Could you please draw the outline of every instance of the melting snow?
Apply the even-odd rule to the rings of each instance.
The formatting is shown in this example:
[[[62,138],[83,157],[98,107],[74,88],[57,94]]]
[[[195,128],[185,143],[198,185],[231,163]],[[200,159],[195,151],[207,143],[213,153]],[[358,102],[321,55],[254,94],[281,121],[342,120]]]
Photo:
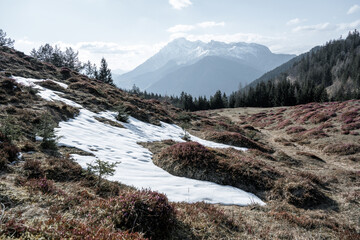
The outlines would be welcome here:
[[[137,188],[149,188],[152,190],[165,193],[170,201],[183,201],[190,202],[205,201],[211,203],[215,203],[245,205],[256,203],[263,205],[264,203],[255,195],[230,186],[225,186],[209,182],[174,176],[153,164],[152,159],[152,152],[136,143],[139,142],[157,141],[169,139],[180,142],[184,142],[181,138],[183,132],[181,128],[173,124],[161,123],[161,126],[157,126],[143,122],[131,117],[129,119],[129,123],[121,123],[126,128],[119,128],[97,121],[94,117],[101,117],[116,121],[115,117],[117,113],[106,111],[108,112],[94,113],[85,109],[75,102],[60,97],[57,92],[42,87],[35,84],[35,83],[43,80],[27,79],[19,77],[13,77],[19,83],[39,89],[39,95],[45,99],[51,101],[57,100],[76,107],[80,107],[80,114],[75,118],[64,122],[60,122],[57,131],[57,135],[61,137],[59,141],[61,145],[72,146],[93,154],[101,160],[111,162],[122,161],[117,167],[115,175],[109,178]],[[196,141],[205,146],[217,148],[223,148],[232,147],[227,145],[207,141],[190,135],[192,141]],[[92,163],[95,158],[90,156],[82,156],[74,154],[72,156],[83,168],[87,168],[87,163]],[[240,148],[234,147],[239,150],[245,150],[245,148]]]

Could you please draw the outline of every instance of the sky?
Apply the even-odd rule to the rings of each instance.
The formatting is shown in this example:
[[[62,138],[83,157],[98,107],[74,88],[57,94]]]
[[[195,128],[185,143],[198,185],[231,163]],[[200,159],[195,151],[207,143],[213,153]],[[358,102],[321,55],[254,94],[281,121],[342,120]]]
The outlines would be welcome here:
[[[265,45],[274,53],[300,54],[309,50],[315,46],[324,44],[330,40],[346,37],[349,31],[360,28],[360,0],[304,0],[300,1],[278,0],[60,0],[0,0],[0,29],[6,32],[7,36],[15,40],[15,48],[28,54],[31,50],[47,43],[59,46],[63,49],[70,47],[78,51],[80,60],[84,62],[88,60],[99,65],[100,59],[104,56],[114,73],[131,70],[156,53],[169,42],[179,37],[184,37],[190,41],[199,40],[206,42],[213,40],[225,42],[252,42]]]

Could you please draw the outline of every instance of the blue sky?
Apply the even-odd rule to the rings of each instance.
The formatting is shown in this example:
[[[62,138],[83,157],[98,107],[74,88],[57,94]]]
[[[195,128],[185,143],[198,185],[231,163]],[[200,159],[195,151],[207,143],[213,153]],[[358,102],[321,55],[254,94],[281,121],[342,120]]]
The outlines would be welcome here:
[[[345,38],[349,30],[360,29],[360,2],[355,0],[304,0],[300,1],[280,0],[63,0],[59,1],[51,0],[0,0],[0,28],[4,30],[10,38],[15,39],[15,48],[28,53],[32,48],[36,48],[45,43],[57,44],[63,48],[70,46],[79,51],[81,60],[90,60],[95,63],[99,62],[102,56],[106,58],[111,69],[119,69],[130,70],[140,64],[155,53],[170,41],[178,37],[185,37],[190,40],[199,40],[206,41],[215,40],[227,42],[254,42],[268,46],[273,52],[301,54],[317,45],[321,45],[332,39],[338,39],[341,35]]]

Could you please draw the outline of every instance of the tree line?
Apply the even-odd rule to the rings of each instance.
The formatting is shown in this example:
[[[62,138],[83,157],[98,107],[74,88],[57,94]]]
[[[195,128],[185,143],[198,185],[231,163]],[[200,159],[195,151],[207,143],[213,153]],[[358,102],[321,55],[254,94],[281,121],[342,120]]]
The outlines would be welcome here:
[[[45,45],[41,45],[38,49],[33,48],[29,55],[40,61],[50,63],[57,67],[65,67],[73,70],[79,72],[83,73],[92,79],[96,79],[102,81],[106,83],[113,84],[112,75],[105,58],[101,58],[100,67],[98,71],[96,64],[92,64],[89,60],[85,63],[81,62],[78,57],[79,53],[78,51],[75,52],[71,47],[67,47],[63,52],[56,44],[54,47],[47,43]],[[6,33],[0,28],[0,46],[4,46],[8,47],[13,48],[15,40],[8,37]]]
[[[79,60],[78,56],[79,52],[77,51],[75,52],[71,47],[67,47],[63,52],[56,44],[54,47],[47,43],[47,44],[41,46],[37,49],[34,48],[30,53],[31,56],[41,61],[45,62],[50,63],[57,67],[65,67],[71,69],[75,71],[82,72],[90,78],[95,79],[102,81],[106,83],[113,84],[111,70],[109,69],[105,58],[101,58],[100,67],[98,71],[96,64],[93,64],[89,61],[83,63]]]

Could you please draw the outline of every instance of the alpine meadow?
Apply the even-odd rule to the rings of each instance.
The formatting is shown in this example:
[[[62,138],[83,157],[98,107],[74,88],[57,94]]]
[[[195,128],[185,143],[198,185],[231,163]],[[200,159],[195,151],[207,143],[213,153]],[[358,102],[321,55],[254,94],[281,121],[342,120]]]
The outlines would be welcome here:
[[[306,0],[302,1],[174,0],[155,1],[137,0],[65,0],[61,2],[38,0],[0,1],[0,239],[140,240],[299,239],[360,239],[360,32],[360,4],[357,0],[337,1]]]

